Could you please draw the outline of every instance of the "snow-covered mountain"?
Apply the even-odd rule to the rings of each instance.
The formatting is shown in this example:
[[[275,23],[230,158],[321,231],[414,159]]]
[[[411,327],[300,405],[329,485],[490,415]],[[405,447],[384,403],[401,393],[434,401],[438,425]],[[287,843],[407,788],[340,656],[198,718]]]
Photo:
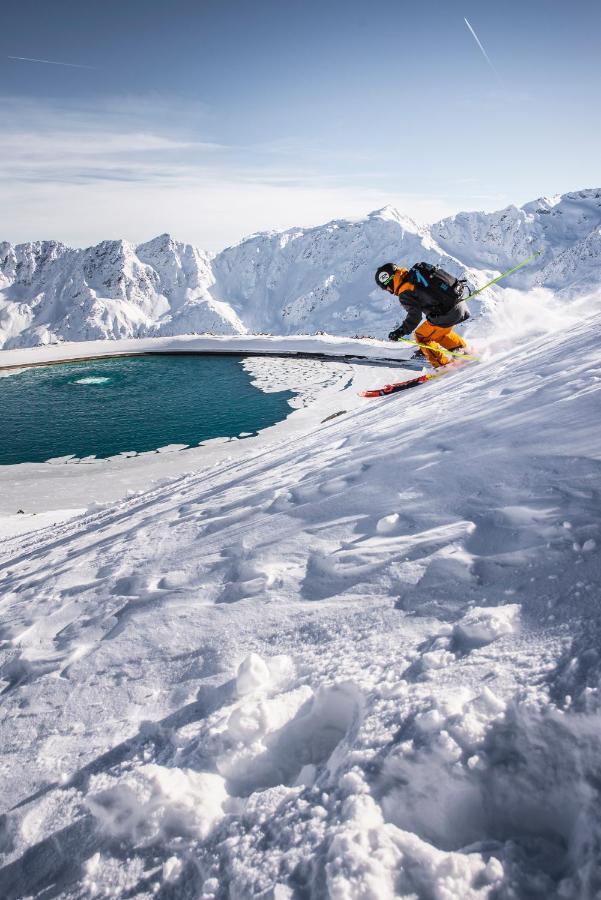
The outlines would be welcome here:
[[[81,250],[70,249],[59,243],[48,241],[17,245],[0,244],[0,339],[4,348],[34,346],[62,340],[88,340],[102,338],[138,337],[153,334],[173,335],[195,331],[221,334],[244,333],[246,329],[231,308],[211,295],[209,288],[214,282],[209,255],[191,246],[175,242],[166,234],[144,244],[134,246],[125,241],[105,241],[94,247]]]
[[[223,334],[267,331],[280,334],[311,333],[320,330],[342,335],[386,335],[398,315],[398,303],[373,285],[373,270],[385,260],[409,263],[422,258],[442,265],[480,284],[539,248],[545,252],[538,262],[516,273],[505,285],[526,289],[539,284],[571,296],[601,289],[601,188],[540,199],[519,208],[512,206],[495,213],[462,213],[425,228],[388,206],[358,221],[339,220],[314,228],[257,234],[214,256],[164,235],[138,246],[122,241],[106,241],[92,248],[74,250],[52,240],[14,246],[0,242],[0,348],[26,347],[66,340],[108,339],[201,332]]]
[[[568,295],[598,288],[601,283],[601,189],[580,191],[548,198],[540,198],[519,208],[512,206],[492,214],[472,213],[461,213],[431,226],[431,235],[441,248],[475,269],[488,268],[495,270],[504,270],[535,250],[544,250],[540,263],[523,269],[510,284],[523,288],[538,284],[554,290],[562,290]]]

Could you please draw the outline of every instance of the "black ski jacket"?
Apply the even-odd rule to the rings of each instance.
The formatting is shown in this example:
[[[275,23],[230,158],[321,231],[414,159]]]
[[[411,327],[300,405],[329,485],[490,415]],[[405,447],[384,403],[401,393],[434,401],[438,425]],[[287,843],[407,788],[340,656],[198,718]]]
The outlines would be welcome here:
[[[437,301],[426,290],[416,287],[414,291],[403,293],[399,300],[401,305],[406,312],[406,317],[397,329],[400,336],[408,335],[418,327],[424,316],[433,325],[440,327],[451,327],[467,320],[470,315],[466,302],[461,301],[446,312],[437,314]]]

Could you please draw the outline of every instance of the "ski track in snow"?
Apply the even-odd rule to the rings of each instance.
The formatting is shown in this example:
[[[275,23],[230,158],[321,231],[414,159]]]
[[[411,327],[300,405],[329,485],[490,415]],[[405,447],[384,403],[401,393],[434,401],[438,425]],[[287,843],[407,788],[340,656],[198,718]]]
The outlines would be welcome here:
[[[2,821],[0,897],[325,898],[593,898],[601,891],[599,800],[600,468],[598,411],[601,369],[597,318],[573,326],[568,336],[540,335],[519,349],[402,395],[367,402],[343,417],[235,460],[189,475],[71,522],[4,542],[1,581],[2,796],[7,807]],[[270,378],[262,361],[250,364],[256,380]],[[306,386],[311,393],[314,370],[306,365]]]

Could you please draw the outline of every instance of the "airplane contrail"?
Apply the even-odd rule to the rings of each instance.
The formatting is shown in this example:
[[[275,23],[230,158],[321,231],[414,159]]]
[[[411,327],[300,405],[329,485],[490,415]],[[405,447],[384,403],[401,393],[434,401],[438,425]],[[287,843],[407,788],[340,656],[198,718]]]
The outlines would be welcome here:
[[[8,56],[7,58],[12,60],[54,65],[86,69],[98,69],[98,67],[86,65],[55,61],[43,59],[32,58],[13,56]]]
[[[468,28],[475,40],[485,59],[501,85],[503,83],[501,78],[478,37],[475,31],[465,16],[464,20]]]

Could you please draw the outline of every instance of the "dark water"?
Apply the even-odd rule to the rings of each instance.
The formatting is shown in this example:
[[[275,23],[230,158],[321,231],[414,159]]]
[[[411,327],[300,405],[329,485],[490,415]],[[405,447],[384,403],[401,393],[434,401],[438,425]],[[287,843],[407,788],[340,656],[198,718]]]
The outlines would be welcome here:
[[[21,373],[0,379],[0,464],[41,461],[72,454],[79,458],[93,455],[103,458],[125,451],[150,451],[171,443],[195,445],[212,438],[236,436],[243,432],[254,433],[283,419],[291,411],[287,401],[294,395],[289,391],[267,394],[254,387],[239,358],[230,356],[193,356],[171,355],[136,357],[82,362],[27,369]]]

